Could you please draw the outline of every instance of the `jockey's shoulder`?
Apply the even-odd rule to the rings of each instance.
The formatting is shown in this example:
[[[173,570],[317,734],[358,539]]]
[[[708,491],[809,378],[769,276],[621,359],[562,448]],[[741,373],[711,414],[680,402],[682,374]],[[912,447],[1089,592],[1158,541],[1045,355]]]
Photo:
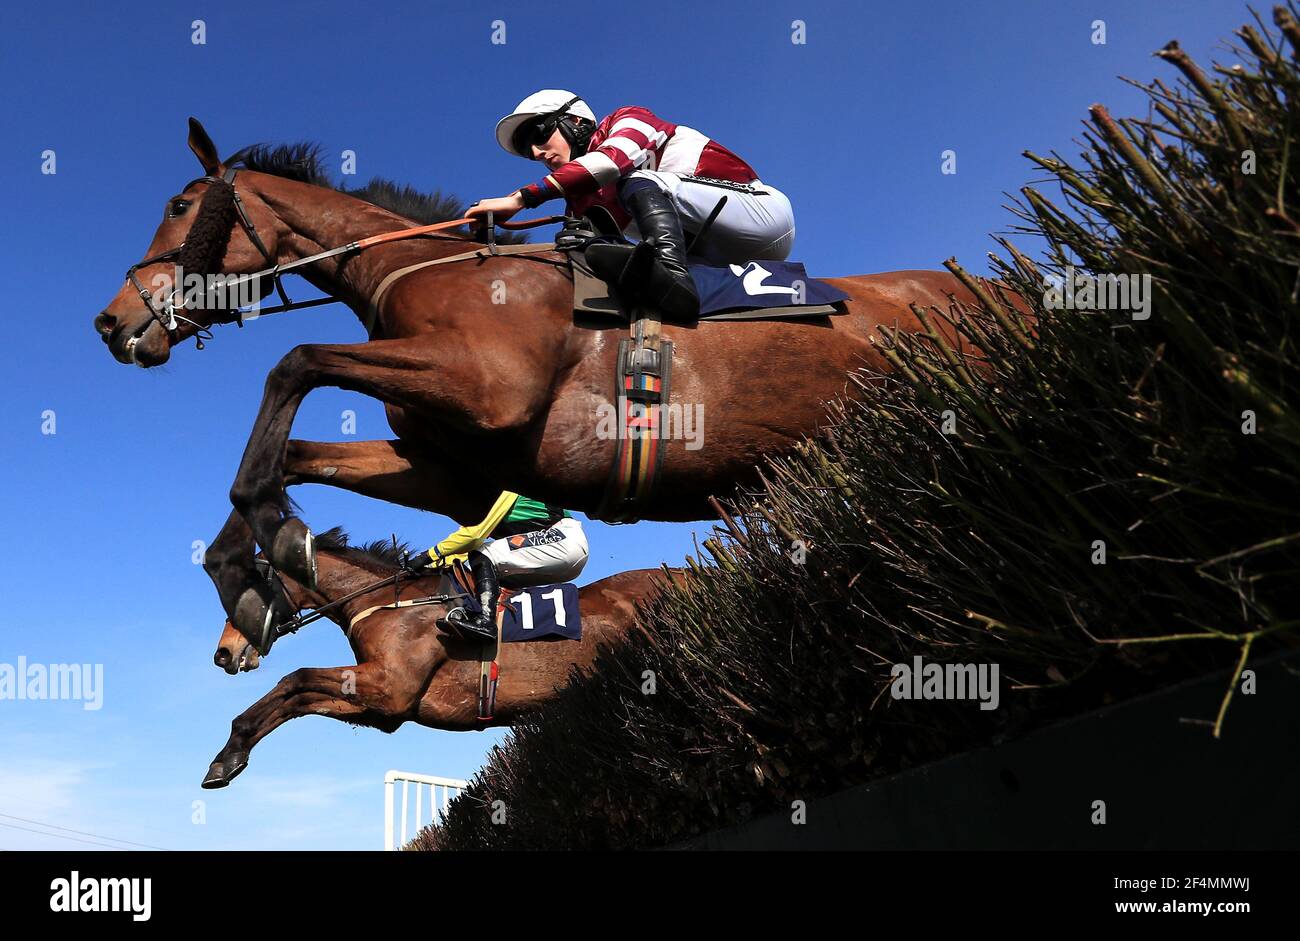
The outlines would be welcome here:
[[[603,130],[607,130],[619,121],[625,118],[636,118],[643,121],[649,119],[653,122],[664,124],[670,123],[645,106],[629,105],[618,108],[609,114],[599,122],[599,127]]]

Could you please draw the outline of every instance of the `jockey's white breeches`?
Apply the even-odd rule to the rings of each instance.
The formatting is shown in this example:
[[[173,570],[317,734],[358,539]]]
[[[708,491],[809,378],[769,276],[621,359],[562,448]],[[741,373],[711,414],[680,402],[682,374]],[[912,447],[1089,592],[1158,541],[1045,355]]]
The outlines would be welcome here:
[[[644,178],[653,182],[672,199],[681,219],[688,243],[694,233],[698,232],[723,195],[727,196],[726,203],[700,242],[691,255],[713,265],[741,264],[750,260],[785,260],[790,254],[795,234],[793,211],[789,200],[781,191],[757,181],[738,189],[730,185],[704,182],[690,176],[662,171],[636,170],[628,178]],[[640,235],[634,219],[626,231],[638,239]]]
[[[493,563],[503,586],[513,588],[568,582],[576,578],[584,568],[589,556],[588,544],[581,523],[575,518],[562,518],[554,526],[536,532],[494,540],[480,549]]]

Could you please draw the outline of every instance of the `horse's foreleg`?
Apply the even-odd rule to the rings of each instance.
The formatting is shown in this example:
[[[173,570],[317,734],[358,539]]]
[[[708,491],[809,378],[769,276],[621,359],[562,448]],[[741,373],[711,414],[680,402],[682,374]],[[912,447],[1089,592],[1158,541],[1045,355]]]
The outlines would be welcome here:
[[[399,440],[378,440],[347,442],[288,441],[284,471],[284,486],[311,483],[328,485],[392,503],[444,514],[463,524],[479,519],[498,495],[495,488],[484,486],[480,478],[457,477],[444,465],[416,447]],[[274,585],[261,580],[249,585],[246,576],[247,563],[257,549],[252,531],[238,511],[234,511],[205,553],[204,566],[227,610],[244,608],[246,620],[263,625],[268,614],[274,623],[291,615],[287,600],[279,598]],[[258,644],[259,638],[247,638]]]
[[[483,365],[451,348],[444,351],[424,340],[385,340],[353,345],[304,345],[295,348],[281,360],[268,376],[261,406],[230,494],[231,502],[243,516],[274,566],[311,590],[315,588],[315,552],[310,530],[290,514],[284,484],[285,453],[292,423],[302,399],[313,388],[332,386],[358,392],[404,409],[458,421],[484,429],[519,426],[534,403],[523,398],[526,383],[488,383]],[[235,627],[260,646],[260,633],[268,615],[267,610],[234,610],[231,594],[244,597],[257,581],[250,557],[244,576],[244,589],[222,596],[226,611]]]
[[[248,569],[256,551],[253,533],[239,511],[233,510],[217,536],[204,552],[203,566],[213,583],[233,625],[246,624],[238,630],[255,646],[262,646],[262,635],[269,630],[270,625],[286,619],[293,614],[290,601],[277,589],[263,579],[248,577]]]
[[[414,715],[421,692],[436,664],[430,661],[427,673],[408,674],[398,677],[391,668],[375,663],[333,668],[306,668],[295,671],[282,679],[272,690],[233,720],[229,739],[213,761],[202,783],[205,788],[224,787],[246,767],[250,751],[261,739],[285,722],[302,715],[318,715],[392,732]]]

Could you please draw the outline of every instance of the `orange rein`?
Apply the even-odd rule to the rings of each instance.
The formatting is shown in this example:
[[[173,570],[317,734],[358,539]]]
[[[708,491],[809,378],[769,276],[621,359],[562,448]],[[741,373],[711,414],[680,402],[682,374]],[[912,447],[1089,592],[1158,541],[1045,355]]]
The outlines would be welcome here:
[[[550,216],[519,222],[492,222],[492,212],[485,217],[467,217],[384,233],[352,242],[285,264],[278,264],[260,271],[233,277],[226,282],[228,286],[269,276],[276,280],[283,274],[327,258],[356,252],[382,244],[427,235],[468,224],[485,223],[490,231],[495,227],[511,230],[526,229],[564,221],[566,217],[561,215]],[[281,312],[335,302],[339,299],[329,296],[298,303],[291,302],[257,312],[259,317]],[[240,309],[224,320],[214,320],[212,324],[235,322],[242,328],[245,321],[245,311]]]
[[[490,222],[492,213],[488,213],[487,220],[482,217],[468,217],[381,234],[356,241],[353,246],[358,250],[389,242],[415,237],[465,225],[486,221],[506,230],[520,230],[563,221],[564,216],[551,216],[519,222]]]

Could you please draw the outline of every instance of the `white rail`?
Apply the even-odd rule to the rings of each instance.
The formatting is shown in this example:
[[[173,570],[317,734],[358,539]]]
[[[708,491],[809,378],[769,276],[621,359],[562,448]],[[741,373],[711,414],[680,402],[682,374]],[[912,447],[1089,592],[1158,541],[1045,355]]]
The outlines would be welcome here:
[[[468,781],[390,770],[385,774],[385,851],[398,850],[408,842],[408,822],[410,818],[409,785],[415,784],[414,819],[414,828],[409,832],[412,837],[425,825],[441,818],[452,798],[468,785]],[[402,785],[400,818],[395,818],[395,786],[400,781]],[[423,796],[426,786],[429,792],[429,812],[427,821],[423,816]],[[438,799],[439,788],[442,792],[440,806]],[[395,826],[396,820],[400,820],[400,826]]]

